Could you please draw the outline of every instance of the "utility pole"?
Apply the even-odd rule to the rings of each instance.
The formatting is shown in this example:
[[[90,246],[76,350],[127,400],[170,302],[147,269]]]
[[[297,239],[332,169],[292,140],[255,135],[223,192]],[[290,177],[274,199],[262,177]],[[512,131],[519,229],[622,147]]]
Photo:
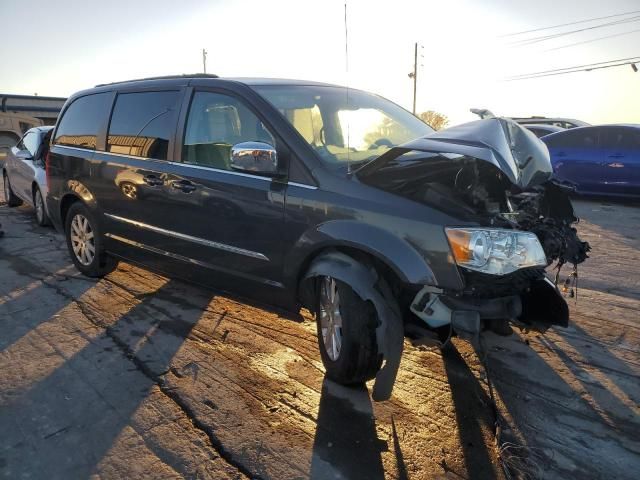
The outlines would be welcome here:
[[[413,79],[413,111],[414,116],[416,113],[416,99],[417,87],[418,65],[418,44],[416,41],[414,48],[414,68],[413,72],[409,73],[408,76]]]
[[[207,74],[206,73],[207,71],[206,68],[206,60],[207,52],[203,47],[202,51],[203,67],[203,73]]]

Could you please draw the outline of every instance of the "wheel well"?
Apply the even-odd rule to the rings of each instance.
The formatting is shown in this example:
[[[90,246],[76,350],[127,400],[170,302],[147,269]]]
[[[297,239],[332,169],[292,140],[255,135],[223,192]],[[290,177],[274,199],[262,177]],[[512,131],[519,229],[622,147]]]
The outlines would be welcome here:
[[[74,195],[70,194],[63,197],[60,207],[61,219],[62,224],[64,228],[66,221],[66,216],[71,206],[75,203],[82,200]]]
[[[371,265],[385,280],[390,287],[395,298],[397,298],[401,308],[403,303],[402,299],[409,286],[404,282],[394,270],[385,261],[370,253],[355,247],[347,246],[332,246],[315,251],[306,258],[299,271],[297,279],[297,298],[301,301],[301,289],[303,277],[309,268],[314,259],[327,252],[336,251],[343,253],[363,263]]]
[[[32,193],[32,197],[34,200],[35,202],[35,193],[37,188],[39,188],[39,187],[36,181],[33,181],[32,183],[32,187],[31,189]]]

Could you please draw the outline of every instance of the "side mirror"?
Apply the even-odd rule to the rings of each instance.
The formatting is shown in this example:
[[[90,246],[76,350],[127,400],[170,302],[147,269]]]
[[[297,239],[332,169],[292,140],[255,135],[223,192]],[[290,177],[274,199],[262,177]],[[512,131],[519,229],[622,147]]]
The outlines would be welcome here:
[[[278,175],[278,166],[277,153],[274,147],[264,142],[242,142],[232,146],[231,153],[230,165],[232,169],[249,173],[271,176]]]
[[[33,160],[33,157],[31,153],[27,150],[19,150],[16,154],[16,156],[22,160]]]

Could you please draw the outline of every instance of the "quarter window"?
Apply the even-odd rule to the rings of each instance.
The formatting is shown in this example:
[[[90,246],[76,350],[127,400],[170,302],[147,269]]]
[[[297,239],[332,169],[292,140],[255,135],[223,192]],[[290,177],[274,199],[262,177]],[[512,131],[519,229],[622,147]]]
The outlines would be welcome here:
[[[263,142],[275,146],[274,138],[261,121],[239,100],[227,95],[209,92],[196,92],[192,100],[187,122],[182,155],[183,161],[187,163],[207,166],[220,169],[230,170],[230,151],[233,145],[241,142],[256,141]]]
[[[97,137],[105,122],[109,109],[110,93],[101,93],[84,96],[77,99],[68,107],[58,125],[54,142],[54,144],[86,148],[92,150],[96,149]]]
[[[169,141],[173,134],[175,127],[175,116],[179,99],[179,91],[162,91],[160,92],[146,92],[119,94],[114,108],[107,140],[107,150],[110,152],[134,156],[163,160],[167,159]]]

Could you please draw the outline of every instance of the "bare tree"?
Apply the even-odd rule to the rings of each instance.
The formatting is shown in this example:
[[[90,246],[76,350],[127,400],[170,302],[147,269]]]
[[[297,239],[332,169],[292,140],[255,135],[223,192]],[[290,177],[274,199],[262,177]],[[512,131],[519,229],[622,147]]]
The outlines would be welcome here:
[[[449,120],[447,116],[443,114],[430,110],[428,110],[419,114],[419,117],[426,123],[436,130],[440,130],[444,128],[449,124]]]

